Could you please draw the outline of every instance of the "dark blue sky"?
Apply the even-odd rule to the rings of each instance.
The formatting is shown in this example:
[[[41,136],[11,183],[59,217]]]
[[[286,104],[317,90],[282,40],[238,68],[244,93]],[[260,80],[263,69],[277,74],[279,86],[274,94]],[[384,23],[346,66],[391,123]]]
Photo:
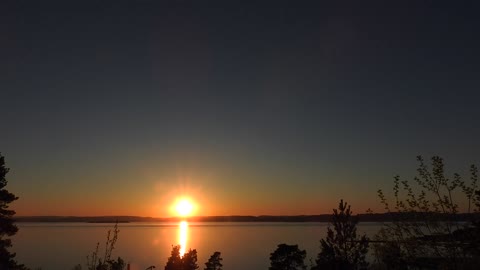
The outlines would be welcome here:
[[[84,3],[5,1],[0,4],[0,113],[2,117],[0,149],[13,173],[9,176],[11,189],[22,198],[17,204],[18,214],[121,214],[166,215],[143,205],[164,204],[172,190],[194,197],[205,205],[203,214],[304,214],[329,211],[341,197],[363,210],[377,208],[376,189],[389,188],[395,173],[411,178],[416,171],[415,155],[442,155],[452,171],[465,172],[471,163],[479,164],[480,75],[480,48],[478,7],[475,2],[407,1],[332,1],[328,3],[276,1],[251,4],[220,1],[108,1]],[[56,210],[59,201],[66,206]]]

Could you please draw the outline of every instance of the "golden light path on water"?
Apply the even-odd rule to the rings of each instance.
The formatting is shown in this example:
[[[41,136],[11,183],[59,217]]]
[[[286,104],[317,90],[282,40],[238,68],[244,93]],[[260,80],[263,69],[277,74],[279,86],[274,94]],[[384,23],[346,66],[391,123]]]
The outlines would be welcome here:
[[[182,256],[185,254],[186,250],[187,243],[188,237],[188,225],[187,221],[181,221],[179,225],[179,228],[178,241],[180,245],[180,256],[184,257]]]

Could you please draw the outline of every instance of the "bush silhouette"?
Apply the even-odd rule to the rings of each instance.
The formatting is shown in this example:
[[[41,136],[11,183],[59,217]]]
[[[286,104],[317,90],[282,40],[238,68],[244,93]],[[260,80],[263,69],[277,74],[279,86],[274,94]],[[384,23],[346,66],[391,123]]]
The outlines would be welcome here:
[[[304,262],[306,255],[306,251],[298,249],[298,245],[294,245],[280,244],[275,251],[271,254],[270,259],[271,263],[269,269],[270,270],[302,270],[306,269]]]

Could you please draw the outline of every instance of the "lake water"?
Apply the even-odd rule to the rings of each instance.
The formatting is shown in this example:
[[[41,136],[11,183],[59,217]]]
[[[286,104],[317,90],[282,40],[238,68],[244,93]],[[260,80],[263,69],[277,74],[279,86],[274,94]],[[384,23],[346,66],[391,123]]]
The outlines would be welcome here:
[[[131,265],[131,270],[143,270],[149,266],[155,265],[157,269],[163,269],[170,254],[172,246],[181,243],[188,249],[197,249],[199,269],[204,269],[204,264],[215,251],[220,251],[222,255],[224,268],[233,270],[248,269],[268,269],[270,253],[274,251],[279,243],[298,244],[299,248],[307,251],[307,266],[311,257],[313,262],[319,251],[319,240],[325,237],[328,223],[253,223],[224,222],[220,223],[190,223],[182,225],[178,223],[124,223],[118,225],[120,230],[117,243],[112,258],[119,256]],[[107,231],[113,228],[113,224],[84,223],[18,223],[19,231],[13,238],[13,251],[17,253],[17,260],[31,268],[40,267],[44,270],[59,270],[72,269],[74,265],[81,264],[85,270],[86,256],[94,251],[96,244],[100,241],[100,255],[104,249]],[[359,223],[358,232],[373,236],[382,226],[378,223]]]

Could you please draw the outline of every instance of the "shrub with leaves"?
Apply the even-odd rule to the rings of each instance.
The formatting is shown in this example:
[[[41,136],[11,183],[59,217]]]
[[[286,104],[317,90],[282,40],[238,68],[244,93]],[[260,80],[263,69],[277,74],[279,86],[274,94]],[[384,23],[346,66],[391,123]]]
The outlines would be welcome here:
[[[468,215],[472,221],[466,222],[459,222],[460,208],[455,198],[463,197],[463,203],[467,206],[463,211],[468,214],[476,211],[472,208],[478,205],[475,193],[477,189],[478,169],[473,164],[470,168],[470,180],[468,185],[456,172],[450,180],[445,174],[443,159],[437,156],[432,157],[431,170],[425,163],[422,157],[418,156],[419,167],[413,184],[396,176],[394,180],[394,201],[392,206],[381,189],[377,192],[385,211],[391,215],[392,222],[386,223],[377,236],[377,243],[375,247],[378,263],[384,264],[388,269],[413,268],[432,268],[461,269],[468,268],[474,256],[474,250],[479,247],[478,235],[475,237],[474,214]]]

